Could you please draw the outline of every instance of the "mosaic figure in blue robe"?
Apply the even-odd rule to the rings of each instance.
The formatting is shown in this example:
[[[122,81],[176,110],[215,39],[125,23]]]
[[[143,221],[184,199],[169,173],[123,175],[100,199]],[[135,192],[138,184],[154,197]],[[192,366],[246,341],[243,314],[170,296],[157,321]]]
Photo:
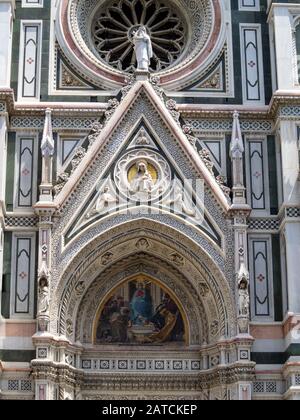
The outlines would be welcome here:
[[[130,303],[131,313],[131,320],[133,325],[144,325],[149,322],[152,316],[152,301],[150,293],[144,288],[142,284],[139,284],[134,294]]]

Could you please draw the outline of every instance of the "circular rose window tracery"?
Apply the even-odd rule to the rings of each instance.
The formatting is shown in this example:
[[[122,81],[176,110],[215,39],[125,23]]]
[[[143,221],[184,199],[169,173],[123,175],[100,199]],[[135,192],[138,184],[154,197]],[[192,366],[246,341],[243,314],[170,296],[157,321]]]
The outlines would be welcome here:
[[[184,18],[177,10],[168,3],[158,0],[120,0],[107,3],[98,10],[94,17],[91,29],[91,35],[94,47],[100,59],[117,69],[123,71],[133,71],[136,67],[136,59],[132,39],[133,34],[141,25],[145,26],[149,35],[150,35],[154,52],[150,67],[152,71],[158,71],[163,70],[171,66],[183,55],[187,42],[187,35],[188,29]]]
[[[130,43],[133,30],[140,26],[138,19],[151,4],[160,4],[167,8],[165,17],[157,11],[156,18],[163,19],[157,23],[170,26],[161,28],[156,28],[159,40],[157,50],[158,61],[151,61],[151,71],[155,72],[159,78],[161,86],[169,90],[179,91],[197,82],[205,73],[207,68],[213,65],[223,51],[227,37],[224,1],[215,0],[59,0],[55,25],[58,46],[62,55],[84,80],[104,90],[115,91],[125,84],[129,73],[136,67],[136,62],[132,66],[133,56],[129,54],[133,47]],[[126,2],[131,14],[130,20],[130,25],[121,21],[109,31],[102,27],[102,32],[95,34],[94,28],[102,13],[108,18],[107,9]],[[107,49],[108,43],[114,42],[117,49],[115,56]],[[140,4],[140,11],[132,14],[132,4]],[[175,27],[174,21],[175,17],[181,22],[182,26]],[[102,42],[99,49],[103,51],[102,57],[97,46]],[[120,56],[124,53],[128,54],[126,58]],[[123,45],[117,38],[123,38]],[[113,16],[115,21],[119,12]],[[153,36],[148,28],[149,36]],[[106,22],[111,21],[111,15]]]

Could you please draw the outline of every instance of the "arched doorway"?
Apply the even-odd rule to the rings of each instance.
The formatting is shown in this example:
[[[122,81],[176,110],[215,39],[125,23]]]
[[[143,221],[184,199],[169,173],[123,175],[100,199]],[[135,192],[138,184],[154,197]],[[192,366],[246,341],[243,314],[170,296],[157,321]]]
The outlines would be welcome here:
[[[217,264],[203,248],[189,238],[167,226],[145,220],[137,220],[114,228],[95,238],[76,254],[61,276],[53,294],[51,321],[51,331],[59,335],[55,342],[50,339],[35,339],[37,353],[43,345],[53,356],[59,347],[59,354],[67,365],[61,385],[61,372],[55,366],[56,375],[51,377],[49,387],[63,389],[63,396],[73,399],[134,399],[138,398],[157,399],[210,399],[227,397],[228,392],[236,392],[239,380],[252,377],[254,368],[249,360],[251,341],[244,337],[240,341],[236,336],[236,321],[232,293],[228,282]],[[247,353],[247,358],[243,363],[241,357]],[[104,316],[104,309],[110,314]],[[42,360],[37,363],[41,369]]]

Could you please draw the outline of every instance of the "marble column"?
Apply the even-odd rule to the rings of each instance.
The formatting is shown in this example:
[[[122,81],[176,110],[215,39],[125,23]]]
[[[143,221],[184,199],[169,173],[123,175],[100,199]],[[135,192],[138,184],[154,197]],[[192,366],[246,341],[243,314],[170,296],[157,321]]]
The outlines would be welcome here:
[[[292,25],[291,27],[292,17],[288,8],[289,5],[277,4],[279,5],[274,4],[271,19],[272,17],[274,28],[274,34],[276,50],[275,53],[277,73],[278,90],[288,90],[294,88],[294,72],[292,71],[294,64],[293,38]]]
[[[286,248],[286,265],[287,279],[288,311],[296,314],[300,314],[298,262],[300,259],[300,216],[297,217],[297,212],[300,213],[300,193],[299,170],[299,163],[298,158],[299,146],[297,136],[297,130],[295,121],[283,120],[280,123],[280,132],[282,159],[283,205],[284,214],[283,225],[282,225],[285,238]]]

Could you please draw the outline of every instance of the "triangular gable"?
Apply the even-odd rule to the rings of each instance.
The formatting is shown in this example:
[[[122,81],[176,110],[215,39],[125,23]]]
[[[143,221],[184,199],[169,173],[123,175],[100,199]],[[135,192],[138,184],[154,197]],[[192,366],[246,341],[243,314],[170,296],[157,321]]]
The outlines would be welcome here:
[[[55,199],[54,203],[57,208],[61,208],[69,197],[74,191],[95,158],[104,149],[113,133],[122,122],[126,116],[126,114],[143,93],[148,99],[167,127],[170,132],[178,142],[193,166],[198,172],[212,192],[224,211],[228,211],[230,206],[220,186],[216,180],[189,141],[184,133],[170,113],[164,103],[154,89],[150,82],[146,81],[137,81],[132,87],[119,106],[116,107],[115,111],[109,119],[108,123],[104,126],[96,140],[89,149],[58,196]]]
[[[65,244],[72,240],[85,229],[89,228],[93,224],[103,221],[117,213],[143,212],[140,205],[144,204],[144,209],[147,213],[150,206],[155,213],[171,213],[175,214],[204,232],[208,236],[221,247],[221,239],[220,232],[210,221],[208,216],[203,210],[204,190],[203,185],[188,185],[180,168],[170,155],[168,150],[152,128],[143,114],[129,132],[121,150],[115,155],[113,161],[101,175],[99,181],[86,197],[65,232]],[[124,165],[129,161],[135,161],[139,159],[147,160],[151,167],[151,162],[161,168],[166,182],[161,182],[160,187],[162,191],[156,195],[154,189],[151,202],[141,203],[136,207],[136,200],[124,195],[118,181]],[[153,179],[156,178],[154,166],[152,166]],[[142,138],[141,142],[136,140]]]

